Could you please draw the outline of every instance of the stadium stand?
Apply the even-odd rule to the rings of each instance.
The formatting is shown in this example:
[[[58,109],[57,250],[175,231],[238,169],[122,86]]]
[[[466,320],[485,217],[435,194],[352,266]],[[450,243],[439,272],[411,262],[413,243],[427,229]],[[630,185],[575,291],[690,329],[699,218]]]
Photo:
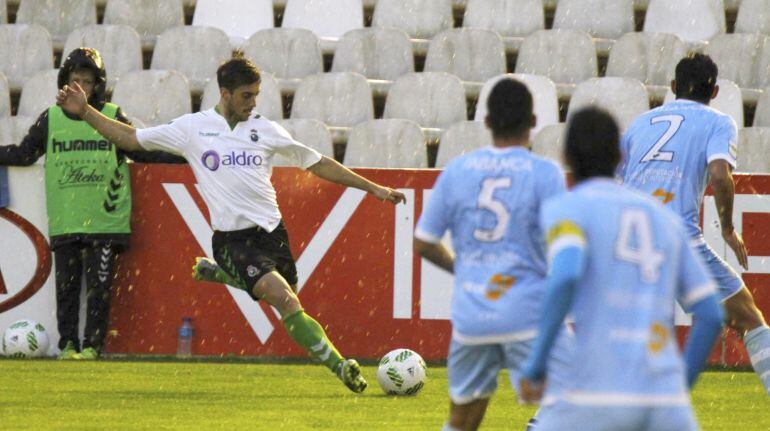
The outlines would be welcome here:
[[[468,27],[488,29],[496,32],[505,38],[520,38],[545,28],[545,20],[544,9],[542,0],[468,0],[463,19],[463,26]]]
[[[316,150],[323,155],[334,159],[334,150],[332,136],[327,126],[323,123],[314,119],[291,119],[280,121],[280,123],[289,133],[294,139]],[[295,166],[278,153],[273,161],[274,166]]]
[[[468,86],[474,86],[477,94],[483,82],[488,79],[506,72],[506,63],[505,48],[499,35],[493,31],[489,30],[470,28],[455,28],[442,31],[430,41],[424,70],[428,72],[448,72],[460,78]]]
[[[0,146],[18,144],[24,137],[36,119],[36,117],[16,116],[11,117],[0,117]],[[40,158],[36,163],[41,164],[44,162],[44,158]]]
[[[450,126],[445,130],[441,136],[436,157],[435,168],[444,168],[450,160],[455,157],[486,146],[492,145],[492,136],[488,128],[481,121],[461,121]]]
[[[409,37],[403,30],[392,28],[364,28],[349,31],[343,35],[338,44],[333,60],[331,71],[336,72],[346,71],[359,73],[371,80],[384,80],[393,81],[403,74],[414,72],[414,57]]]
[[[737,162],[737,172],[761,173],[770,174],[770,157],[767,156],[770,154],[770,128],[766,127],[753,127],[739,130],[739,146]]]
[[[566,29],[562,30],[540,30],[525,38],[519,51],[516,66],[516,73],[527,73],[547,76],[557,84],[576,84],[584,80],[597,76],[597,57],[594,43],[590,35],[580,30]]]
[[[361,0],[288,0],[284,13],[282,27],[287,28],[302,28],[310,30],[320,38],[325,38],[337,40],[350,30],[362,28],[364,23],[363,12],[363,5]]]
[[[770,37],[758,34],[725,34],[713,38],[705,49],[705,53],[711,56],[718,66],[720,78],[730,79],[744,89],[744,98],[756,101],[759,95],[759,89],[764,88],[770,85]]]
[[[585,31],[597,38],[612,39],[618,39],[624,34],[634,31],[634,9],[633,0],[559,0],[553,22],[553,29],[576,29]]]
[[[558,123],[544,128],[536,135],[532,141],[532,152],[538,155],[552,159],[560,165],[563,169],[567,170],[567,167],[562,158],[566,129],[566,123]]]
[[[232,47],[240,47],[251,35],[260,30],[274,27],[274,17],[272,0],[197,0],[192,22],[193,26],[213,27],[222,30],[229,36]]]
[[[4,74],[0,73],[0,118],[9,117],[11,114],[11,106],[10,91],[8,81]]]
[[[443,30],[453,27],[452,0],[378,0],[375,6],[372,23],[372,27],[392,27],[399,28],[407,32],[413,39],[429,39]]]
[[[137,70],[142,70],[142,56],[141,39],[138,33],[131,27],[124,25],[90,25],[74,30],[68,37],[64,45],[63,54],[65,56],[77,48],[86,46],[98,50],[103,59],[107,73],[108,83],[108,88],[113,88],[118,79],[127,72]]]
[[[645,86],[639,81],[633,78],[613,77],[606,77],[602,78],[592,78],[578,84],[570,100],[567,117],[567,121],[580,109],[592,105],[602,108],[611,113],[620,126],[621,131],[626,130],[637,116],[649,110],[649,98]]]
[[[434,128],[442,128],[447,127],[453,123],[466,120],[467,114],[467,109],[465,93],[460,79],[455,76],[445,72],[408,73],[394,82],[387,96],[383,118],[399,118],[411,120],[423,127]]]
[[[283,118],[281,93],[277,81],[271,74],[263,72],[261,76],[260,92],[257,97],[255,111],[271,120],[280,120]],[[200,110],[206,110],[212,108],[219,102],[220,96],[219,88],[216,76],[213,76],[205,85],[201,101]]]
[[[730,116],[736,122],[738,129],[743,128],[745,123],[742,95],[741,89],[733,82],[727,79],[718,79],[717,84],[720,88],[717,97],[710,102],[710,106]],[[674,100],[674,93],[669,89],[664,100],[664,103]]]
[[[7,4],[6,0],[0,0],[0,24],[6,24],[8,21],[8,11]]]
[[[770,0],[742,0],[740,4],[735,25],[735,33],[761,33],[766,35],[770,35]]]
[[[38,25],[14,24],[0,25],[0,70],[8,80],[11,91],[16,92],[20,91],[25,81],[38,72],[53,69],[53,50],[51,38],[46,29]]]
[[[46,28],[51,35],[54,47],[61,49],[68,35],[77,28],[89,25],[96,24],[97,20],[96,8],[94,0],[21,0],[16,17],[16,24],[36,24]]]
[[[112,101],[120,106],[129,118],[138,120],[147,127],[167,123],[176,118],[192,111],[191,94],[187,80],[181,73],[174,71],[152,70],[127,72],[116,85],[112,97]]]
[[[311,75],[303,79],[295,93],[291,113],[291,119],[309,118],[321,121],[332,127],[351,127],[361,122],[374,119],[374,112],[372,94],[367,81],[364,76],[354,72],[335,72],[331,73]]]
[[[726,33],[726,21],[723,0],[690,0],[682,1],[660,0],[650,0],[645,17],[644,31],[656,33],[671,33],[677,35],[687,42],[704,42],[719,34]]]
[[[367,121],[356,125],[350,131],[344,158],[344,165],[358,167],[397,168],[428,168],[427,153],[424,135],[419,125],[411,121],[402,119],[383,119]]]
[[[770,87],[766,87],[758,101],[753,122],[753,127],[770,127]]]
[[[319,40],[310,30],[302,29],[273,28],[259,31],[250,37],[241,48],[245,57],[251,60],[262,70],[273,74],[279,81],[282,91],[292,91],[296,89],[301,79],[307,76],[323,72],[323,63]]]
[[[158,35],[171,28],[184,25],[184,12],[182,0],[109,0],[106,5],[103,21],[104,24],[124,24],[135,28],[142,38],[143,46],[152,47]]]
[[[45,110],[56,102],[58,69],[53,69],[45,71],[38,72],[25,82],[22,91],[18,109],[17,115],[36,118]]]
[[[525,74],[505,74],[489,79],[482,88],[479,96],[474,117],[475,121],[483,121],[487,114],[487,107],[486,105],[489,93],[495,84],[502,78],[509,77],[520,81],[526,85],[533,96],[534,112],[537,118],[537,123],[531,132],[532,136],[538,133],[542,128],[559,122],[559,105],[556,87],[550,79],[544,76]]]

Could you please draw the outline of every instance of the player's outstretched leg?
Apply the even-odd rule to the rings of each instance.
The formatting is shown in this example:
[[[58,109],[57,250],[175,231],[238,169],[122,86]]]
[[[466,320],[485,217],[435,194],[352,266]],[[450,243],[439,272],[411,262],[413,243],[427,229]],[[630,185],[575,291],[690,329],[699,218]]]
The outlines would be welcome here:
[[[759,377],[768,394],[770,395],[770,328],[765,322],[761,312],[756,306],[749,290],[744,286],[737,294],[727,299],[725,303],[729,325],[744,334],[744,343],[750,357],[751,362],[755,372]]]
[[[192,276],[195,280],[212,282],[224,284],[238,288],[242,290],[247,290],[247,286],[240,281],[223,270],[214,260],[204,257],[196,257],[194,266],[192,268]]]

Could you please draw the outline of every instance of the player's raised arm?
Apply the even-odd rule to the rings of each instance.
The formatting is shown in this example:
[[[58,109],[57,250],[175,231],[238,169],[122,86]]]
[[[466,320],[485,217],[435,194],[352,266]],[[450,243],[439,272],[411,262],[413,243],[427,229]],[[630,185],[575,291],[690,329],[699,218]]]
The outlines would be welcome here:
[[[398,191],[375,183],[355,173],[329,157],[322,156],[321,160],[308,168],[308,170],[317,176],[331,182],[350,187],[357,188],[373,195],[380,200],[387,200],[395,204],[406,201],[404,194]]]
[[[65,85],[59,92],[57,96],[57,104],[65,111],[73,115],[77,115],[118,147],[126,151],[140,151],[145,149],[138,142],[136,136],[136,129],[133,127],[105,116],[93,107],[88,104],[86,94],[76,82],[73,86]]]

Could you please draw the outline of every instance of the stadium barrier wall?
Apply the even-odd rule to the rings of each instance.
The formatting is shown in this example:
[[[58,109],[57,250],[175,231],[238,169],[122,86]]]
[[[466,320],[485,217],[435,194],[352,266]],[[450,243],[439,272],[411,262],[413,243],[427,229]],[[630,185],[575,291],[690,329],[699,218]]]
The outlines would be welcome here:
[[[393,348],[413,348],[429,360],[445,358],[450,335],[449,317],[452,276],[414,255],[411,245],[414,226],[437,175],[437,170],[396,170],[358,169],[360,173],[376,181],[402,190],[408,197],[406,206],[385,204],[357,190],[340,187],[293,168],[275,168],[273,178],[299,272],[300,297],[307,311],[321,322],[338,348],[346,355],[375,359]],[[195,256],[211,255],[211,229],[206,208],[196,188],[194,177],[187,166],[135,164],[131,165],[134,202],[131,249],[120,257],[114,289],[106,352],[132,354],[172,354],[176,351],[177,331],[183,317],[192,317],[195,330],[193,353],[200,355],[303,357],[304,353],[289,340],[274,309],[253,301],[243,292],[212,283],[195,282],[190,275]],[[11,207],[0,211],[0,329],[19,318],[33,318],[47,326],[53,345],[58,338],[56,333],[53,273],[46,269],[47,243],[38,239],[47,234],[42,166],[10,169]],[[736,175],[736,227],[743,232],[750,256],[750,271],[742,274],[762,310],[770,317],[770,175]],[[726,332],[711,358],[712,363],[747,365],[749,359],[734,333]],[[735,268],[739,266],[720,237],[712,196],[705,196],[703,221],[706,238]],[[689,318],[679,311],[677,318],[680,339],[686,335]],[[16,213],[40,234],[36,236],[20,229]]]

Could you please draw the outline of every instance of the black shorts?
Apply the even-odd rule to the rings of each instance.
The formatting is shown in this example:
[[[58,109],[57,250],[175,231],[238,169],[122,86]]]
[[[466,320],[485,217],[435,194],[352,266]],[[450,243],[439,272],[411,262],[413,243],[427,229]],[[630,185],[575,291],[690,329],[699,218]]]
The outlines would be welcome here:
[[[227,273],[236,278],[249,288],[249,292],[251,296],[251,288],[263,275],[275,270],[291,285],[297,284],[298,280],[295,262],[290,250],[287,230],[282,221],[272,232],[268,232],[261,227],[257,227],[234,231],[214,231],[212,242],[214,257],[217,262]]]

